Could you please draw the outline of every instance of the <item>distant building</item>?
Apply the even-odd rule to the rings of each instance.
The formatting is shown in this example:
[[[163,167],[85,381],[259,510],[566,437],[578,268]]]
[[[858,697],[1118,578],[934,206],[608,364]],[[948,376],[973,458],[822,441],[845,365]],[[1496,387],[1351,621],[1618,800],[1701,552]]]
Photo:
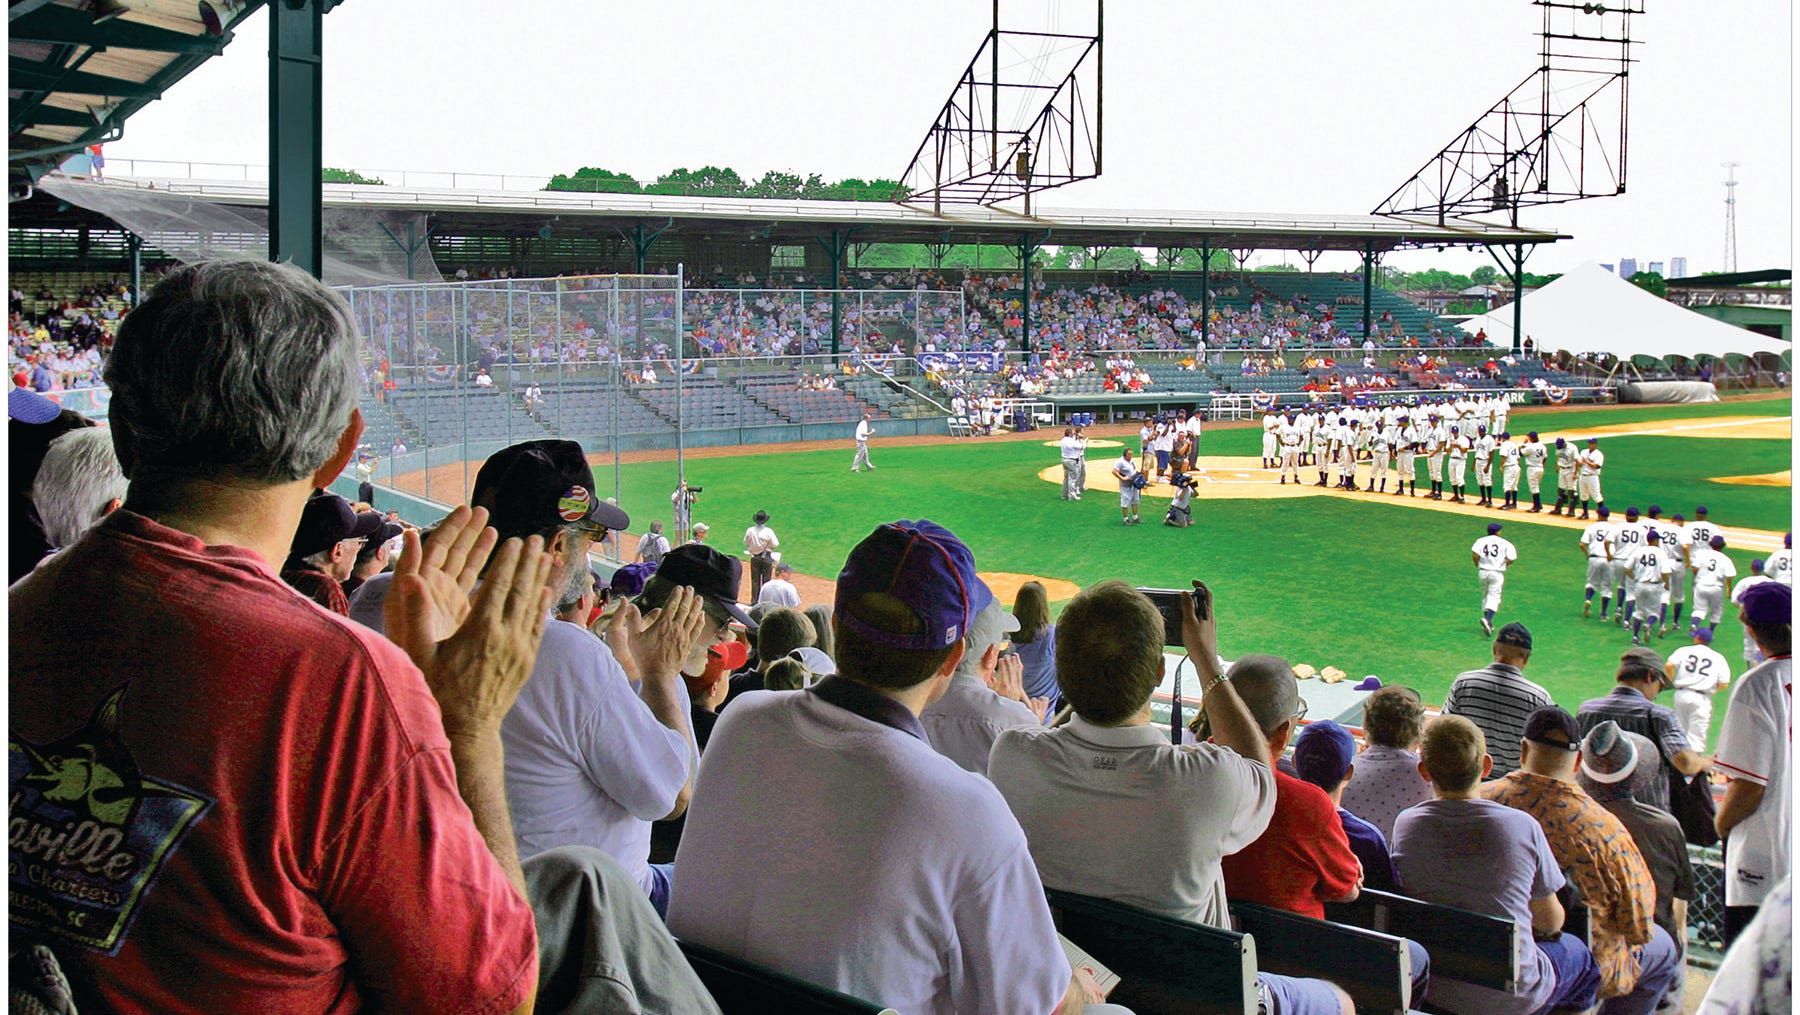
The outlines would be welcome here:
[[[1620,277],[1628,279],[1638,272],[1638,263],[1634,257],[1625,257],[1620,260],[1619,265],[1619,273]]]
[[[1659,275],[1664,275],[1664,263],[1660,261],[1649,261],[1647,269],[1649,273]]]
[[[1683,278],[1688,276],[1687,258],[1683,256],[1675,256],[1670,259],[1670,273],[1668,277],[1675,278]]]

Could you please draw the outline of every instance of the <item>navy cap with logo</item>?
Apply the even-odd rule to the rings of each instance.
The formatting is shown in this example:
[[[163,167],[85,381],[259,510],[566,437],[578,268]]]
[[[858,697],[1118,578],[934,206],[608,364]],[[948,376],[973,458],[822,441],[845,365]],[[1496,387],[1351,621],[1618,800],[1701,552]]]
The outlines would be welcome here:
[[[1529,650],[1533,648],[1533,639],[1531,633],[1523,624],[1516,622],[1509,622],[1500,629],[1495,638],[1496,644],[1505,644]]]
[[[327,550],[345,539],[360,538],[366,539],[380,533],[384,524],[384,517],[374,511],[356,513],[349,501],[336,494],[318,491],[306,503],[290,547],[290,556],[295,559],[307,557]]]
[[[627,529],[630,523],[628,514],[597,496],[592,470],[580,445],[573,441],[548,439],[524,442],[503,449],[488,458],[477,475],[470,504],[489,509],[489,522],[503,539],[540,534],[568,525],[577,525],[594,532]]]
[[[934,522],[923,519],[917,521],[901,520],[879,526],[853,549],[837,579],[834,621],[875,643],[896,649],[927,651],[948,648],[964,638],[974,616],[994,599],[992,592],[976,573],[972,553],[957,536]],[[891,631],[864,621],[852,612],[850,605],[860,594],[879,593],[899,600],[920,621],[916,631]]]

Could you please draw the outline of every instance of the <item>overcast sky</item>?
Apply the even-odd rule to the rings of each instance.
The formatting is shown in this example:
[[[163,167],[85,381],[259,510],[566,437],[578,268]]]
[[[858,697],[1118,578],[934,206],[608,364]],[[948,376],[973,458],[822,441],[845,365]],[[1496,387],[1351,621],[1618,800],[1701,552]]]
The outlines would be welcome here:
[[[324,162],[390,178],[399,170],[548,174],[591,164],[648,179],[677,166],[723,165],[753,176],[772,168],[838,177],[898,177],[987,29],[990,5],[973,0],[782,0],[778,3],[350,0],[326,17]],[[1366,213],[1533,69],[1540,12],[1526,0],[1285,0],[1275,3],[1113,1],[1106,20],[1105,175],[1040,197],[1043,207]],[[1561,271],[1584,261],[1687,259],[1691,273],[1723,267],[1725,161],[1738,161],[1738,267],[1791,267],[1792,29],[1790,4],[1748,0],[1648,0],[1650,12],[1632,21],[1641,62],[1632,69],[1628,194],[1527,211],[1524,224],[1574,234],[1530,259],[1530,271]],[[125,158],[267,163],[267,12],[258,12],[225,51],[133,117],[107,153],[115,173]],[[1092,18],[1092,1],[1007,0],[1007,27],[1074,26]],[[1400,267],[1476,267],[1485,253],[1431,252],[1395,258]]]

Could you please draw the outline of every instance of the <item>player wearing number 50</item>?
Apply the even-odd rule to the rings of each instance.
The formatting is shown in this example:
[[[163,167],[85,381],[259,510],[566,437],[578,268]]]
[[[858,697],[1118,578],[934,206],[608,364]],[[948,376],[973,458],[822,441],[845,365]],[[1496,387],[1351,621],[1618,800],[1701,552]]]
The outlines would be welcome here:
[[[1501,523],[1490,523],[1487,528],[1487,535],[1475,541],[1471,548],[1473,562],[1477,569],[1483,596],[1482,607],[1482,625],[1486,634],[1491,637],[1494,632],[1493,619],[1500,605],[1505,573],[1510,564],[1518,558],[1514,544],[1497,534],[1503,529]]]

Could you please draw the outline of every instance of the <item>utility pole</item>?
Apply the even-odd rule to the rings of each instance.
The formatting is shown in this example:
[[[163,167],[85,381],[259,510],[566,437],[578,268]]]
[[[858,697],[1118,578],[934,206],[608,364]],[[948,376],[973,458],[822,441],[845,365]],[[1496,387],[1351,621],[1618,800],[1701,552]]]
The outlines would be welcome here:
[[[1724,272],[1737,272],[1737,239],[1735,205],[1735,188],[1737,184],[1734,171],[1740,164],[1734,161],[1722,163],[1722,167],[1727,169],[1728,177],[1724,184],[1726,189],[1725,208]]]

